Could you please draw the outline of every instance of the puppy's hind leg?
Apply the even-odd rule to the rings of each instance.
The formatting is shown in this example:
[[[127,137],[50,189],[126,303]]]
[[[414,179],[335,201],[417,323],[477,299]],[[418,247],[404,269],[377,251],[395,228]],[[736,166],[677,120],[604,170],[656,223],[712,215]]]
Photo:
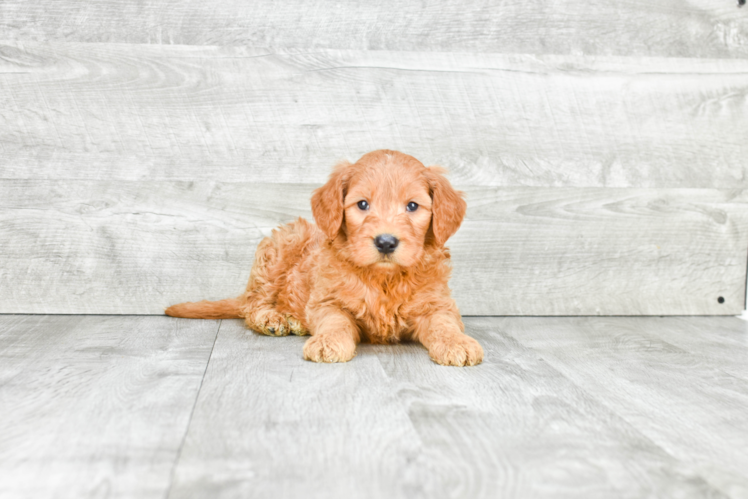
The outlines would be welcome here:
[[[290,334],[301,336],[311,335],[309,331],[303,327],[301,323],[291,315],[280,313],[271,306],[264,304],[257,304],[254,308],[245,318],[246,325],[251,329],[265,335],[274,336],[286,336]]]
[[[245,321],[247,327],[261,334],[272,336],[286,336],[293,332],[285,316],[266,304],[258,303],[254,305],[248,304],[248,308],[252,309],[246,314]]]
[[[292,332],[292,328],[288,321],[287,316],[277,311],[275,305],[278,292],[278,284],[272,275],[277,275],[278,267],[280,265],[277,244],[274,238],[266,237],[259,244],[255,254],[255,258],[244,298],[243,313],[247,327],[261,334],[272,336],[285,336]]]

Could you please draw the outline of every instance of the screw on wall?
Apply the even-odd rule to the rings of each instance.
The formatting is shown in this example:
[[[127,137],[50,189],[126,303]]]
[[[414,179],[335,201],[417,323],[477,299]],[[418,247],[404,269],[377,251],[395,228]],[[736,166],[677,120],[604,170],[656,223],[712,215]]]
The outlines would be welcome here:
[[[745,5],[746,1],[747,0],[738,0],[738,7],[741,7]]]

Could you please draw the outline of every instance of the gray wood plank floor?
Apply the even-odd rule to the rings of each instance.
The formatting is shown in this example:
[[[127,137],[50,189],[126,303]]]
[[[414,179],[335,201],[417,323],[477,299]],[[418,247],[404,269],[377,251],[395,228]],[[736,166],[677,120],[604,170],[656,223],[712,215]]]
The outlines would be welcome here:
[[[477,367],[459,369],[435,366],[420,345],[362,346],[352,362],[340,365],[318,365],[301,360],[304,337],[269,338],[246,331],[239,320],[206,321],[140,316],[0,316],[0,496],[309,497],[346,496],[475,497],[745,497],[748,493],[748,338],[748,322],[732,317],[568,317],[466,317],[466,330],[484,345],[487,360]]]
[[[4,497],[159,497],[165,495],[170,483],[170,477],[217,332],[218,321],[183,322],[151,317],[75,316],[3,316],[0,321],[0,494]]]

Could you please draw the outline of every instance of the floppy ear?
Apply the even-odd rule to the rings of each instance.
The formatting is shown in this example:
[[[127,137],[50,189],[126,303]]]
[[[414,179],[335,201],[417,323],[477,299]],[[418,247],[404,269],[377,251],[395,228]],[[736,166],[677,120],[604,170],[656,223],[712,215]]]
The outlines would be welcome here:
[[[432,199],[432,229],[435,239],[435,243],[439,246],[443,246],[446,242],[460,227],[466,211],[466,203],[463,197],[464,193],[454,189],[444,175],[447,171],[441,167],[432,166],[427,169],[426,174],[430,187]]]
[[[329,239],[334,239],[337,235],[341,227],[343,219],[343,204],[348,181],[350,162],[344,161],[336,165],[327,183],[314,191],[311,201],[312,212],[315,220],[319,228],[326,234]]]

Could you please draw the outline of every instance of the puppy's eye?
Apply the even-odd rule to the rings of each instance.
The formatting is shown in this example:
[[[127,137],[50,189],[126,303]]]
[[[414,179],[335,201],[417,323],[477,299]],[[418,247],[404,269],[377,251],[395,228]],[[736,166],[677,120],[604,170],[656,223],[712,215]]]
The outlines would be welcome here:
[[[369,205],[367,201],[363,200],[362,200],[358,202],[357,205],[360,210],[365,211],[369,209]]]
[[[413,212],[417,210],[419,206],[417,203],[413,202],[409,202],[406,207],[406,210],[410,212]]]

